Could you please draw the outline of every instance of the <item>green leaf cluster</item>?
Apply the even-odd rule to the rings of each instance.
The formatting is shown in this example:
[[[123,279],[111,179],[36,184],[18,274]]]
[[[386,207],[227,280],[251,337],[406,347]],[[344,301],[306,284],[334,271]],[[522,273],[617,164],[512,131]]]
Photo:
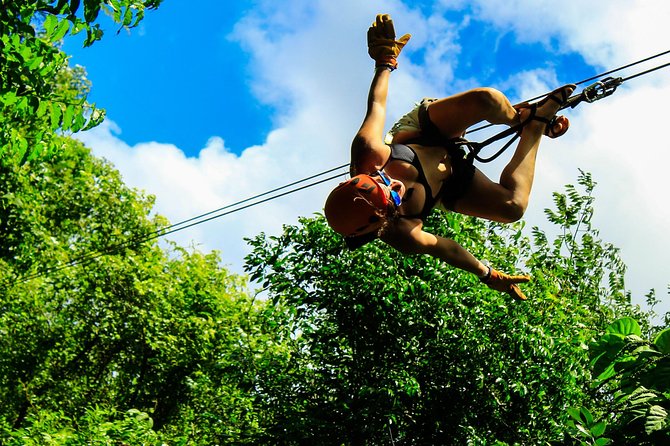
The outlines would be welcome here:
[[[252,279],[261,282],[274,303],[293,310],[288,321],[301,347],[294,355],[297,374],[289,378],[292,392],[271,397],[291,401],[282,414],[283,423],[267,433],[277,438],[291,439],[291,444],[382,444],[394,441],[404,444],[540,444],[565,441],[570,409],[599,398],[598,392],[590,387],[589,344],[613,317],[627,315],[644,316],[629,304],[623,285],[624,266],[614,247],[599,240],[597,232],[591,227],[593,182],[588,174],[581,174],[578,187],[569,186],[567,194],[555,194],[556,209],[549,212],[558,234],[554,239],[535,227],[532,241],[523,235],[522,225],[501,225],[453,214],[435,215],[428,223],[433,232],[455,239],[479,258],[486,259],[501,270],[510,271],[525,268],[535,279],[524,287],[530,301],[518,303],[481,285],[476,278],[427,256],[403,256],[377,241],[353,252],[347,251],[340,237],[331,231],[321,216],[302,220],[300,226],[286,226],[281,237],[259,236],[249,241],[253,249],[246,264]],[[597,434],[602,425],[587,426]]]
[[[583,209],[574,220],[554,210],[558,230],[555,240],[535,227],[532,240],[523,235],[523,225],[499,225],[454,214],[436,215],[430,218],[431,231],[453,238],[479,257],[506,271],[524,270],[535,278],[524,289],[530,299],[522,304],[483,286],[474,277],[427,256],[404,256],[377,241],[351,253],[320,215],[286,227],[281,235],[253,237],[245,268],[263,288],[260,298],[249,292],[246,278],[227,273],[216,253],[205,254],[145,238],[159,232],[168,222],[152,213],[153,199],[125,186],[117,170],[68,137],[58,137],[66,149],[51,156],[36,157],[23,164],[6,159],[0,165],[0,281],[0,442],[6,444],[378,444],[605,445],[609,440],[664,439],[667,434],[667,381],[668,330],[655,333],[653,344],[641,339],[650,329],[639,309],[630,306],[623,288],[623,268],[616,249],[600,241],[587,221],[593,184],[587,174],[579,178],[582,192],[565,195],[565,209]]]
[[[642,336],[642,331],[636,320],[627,316],[617,320],[608,326],[605,332],[591,347],[592,362],[595,385],[600,392],[607,392],[609,404],[604,408],[602,417],[608,424],[608,437],[612,438],[615,444],[655,445],[670,443],[670,328],[665,329],[656,334],[653,341],[645,340]]]
[[[4,444],[11,446],[52,446],[90,444],[94,441],[98,444],[116,444],[139,445],[158,444],[159,439],[153,428],[153,422],[147,413],[132,409],[124,413],[118,413],[114,410],[96,406],[86,410],[77,421],[77,429],[73,429],[73,420],[61,410],[53,411],[44,410],[28,416],[28,426],[14,431]]]
[[[66,150],[22,164],[7,162],[0,165],[0,282],[0,430],[0,444],[256,444],[268,424],[275,424],[271,404],[259,397],[267,377],[286,371],[294,343],[284,323],[284,311],[251,296],[244,278],[226,272],[216,253],[203,254],[165,243],[161,249],[157,241],[138,242],[168,224],[162,217],[151,217],[152,199],[124,186],[119,174],[108,162],[95,158],[77,141],[62,137]],[[73,260],[91,253],[101,253],[71,267]]]
[[[105,115],[103,110],[87,102],[88,82],[82,69],[68,67],[68,58],[58,47],[60,41],[66,36],[86,31],[87,36],[83,45],[89,46],[101,38],[103,33],[97,21],[100,9],[105,10],[114,21],[127,28],[136,26],[144,16],[145,10],[158,7],[161,0],[42,0],[3,1],[0,11],[0,117],[0,157],[7,158],[23,163],[44,153],[54,153],[64,148],[56,136],[65,133],[73,133],[94,127],[103,121]]]
[[[571,408],[567,410],[572,419],[567,422],[568,431],[573,437],[578,439],[579,446],[605,446],[611,444],[612,440],[603,436],[607,427],[607,423],[603,421],[599,421],[595,420],[591,412],[584,407],[579,409]]]

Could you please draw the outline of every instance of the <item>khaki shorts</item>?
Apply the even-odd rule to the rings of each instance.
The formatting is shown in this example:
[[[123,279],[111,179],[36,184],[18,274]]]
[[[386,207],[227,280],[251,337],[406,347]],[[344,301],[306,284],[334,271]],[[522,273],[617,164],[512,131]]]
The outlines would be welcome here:
[[[398,133],[402,131],[407,131],[416,132],[421,130],[419,122],[419,108],[425,104],[428,104],[437,100],[436,98],[423,98],[420,102],[416,103],[414,108],[411,111],[404,115],[397,121],[393,125],[384,138],[384,142],[388,144],[392,143],[393,137]]]

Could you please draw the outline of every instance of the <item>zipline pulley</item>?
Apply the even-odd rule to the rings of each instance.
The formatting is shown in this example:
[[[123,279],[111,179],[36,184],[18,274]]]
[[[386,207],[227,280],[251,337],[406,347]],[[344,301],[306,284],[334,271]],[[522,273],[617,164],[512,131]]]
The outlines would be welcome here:
[[[584,88],[581,93],[570,98],[567,101],[561,108],[562,109],[569,107],[573,108],[583,101],[590,103],[611,95],[616,91],[617,87],[623,83],[623,78],[619,77],[616,78],[612,77],[607,77]]]

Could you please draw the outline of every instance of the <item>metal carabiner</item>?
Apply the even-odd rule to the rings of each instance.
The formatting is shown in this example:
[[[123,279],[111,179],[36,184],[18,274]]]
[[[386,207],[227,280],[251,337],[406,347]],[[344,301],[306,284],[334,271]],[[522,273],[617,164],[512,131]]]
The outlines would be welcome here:
[[[584,88],[582,95],[584,100],[591,103],[602,98],[613,94],[617,87],[623,83],[623,79],[620,77],[615,78],[611,77],[607,77],[595,83]]]

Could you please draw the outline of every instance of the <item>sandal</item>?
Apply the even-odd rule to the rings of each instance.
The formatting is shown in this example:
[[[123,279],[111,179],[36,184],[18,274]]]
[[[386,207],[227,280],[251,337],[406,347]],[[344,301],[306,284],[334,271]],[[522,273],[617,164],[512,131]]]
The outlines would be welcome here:
[[[563,115],[555,115],[550,118],[548,118],[537,116],[537,109],[549,100],[553,101],[560,105],[565,104],[571,94],[566,91],[567,85],[555,90],[539,102],[527,105],[525,103],[521,108],[528,108],[530,111],[529,117],[521,123],[524,125],[532,120],[540,121],[546,124],[544,134],[545,135],[551,138],[557,138],[565,134],[569,128],[570,123],[567,117]],[[559,120],[564,120],[562,129],[558,132],[554,131],[554,127],[559,123]]]

